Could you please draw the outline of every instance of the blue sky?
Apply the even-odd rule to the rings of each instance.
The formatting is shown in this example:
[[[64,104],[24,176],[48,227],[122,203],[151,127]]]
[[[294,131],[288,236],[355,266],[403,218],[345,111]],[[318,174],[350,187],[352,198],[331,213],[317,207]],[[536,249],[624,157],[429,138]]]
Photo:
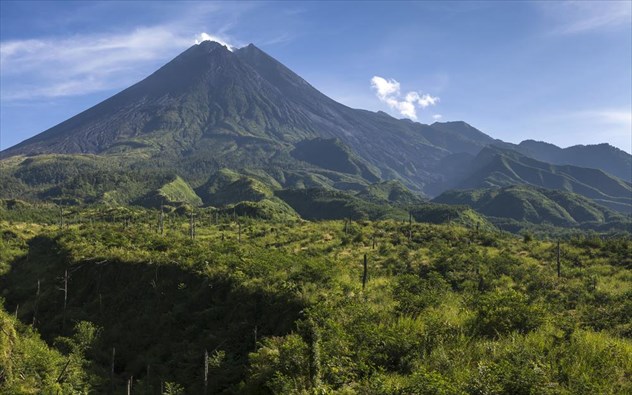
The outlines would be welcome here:
[[[210,36],[236,47],[254,43],[331,97],[351,107],[385,111],[394,116],[413,118],[420,122],[463,120],[492,136],[515,143],[530,138],[564,146],[607,142],[630,153],[632,144],[632,1],[526,2],[253,2],[222,3],[180,2],[1,2],[0,7],[0,148],[5,149],[84,110],[149,75],[202,37]]]

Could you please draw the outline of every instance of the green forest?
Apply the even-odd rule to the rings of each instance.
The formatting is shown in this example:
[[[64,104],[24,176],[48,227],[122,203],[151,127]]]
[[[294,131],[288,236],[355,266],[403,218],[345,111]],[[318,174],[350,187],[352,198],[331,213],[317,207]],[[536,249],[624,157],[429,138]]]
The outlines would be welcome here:
[[[257,218],[246,210],[178,209],[165,210],[128,207],[27,205],[15,203],[0,206],[0,394],[290,394],[632,394],[632,240],[628,234],[569,233],[565,235],[527,232],[512,235],[478,219],[457,222],[457,215],[424,223],[424,213],[383,219],[304,220],[291,215]]]

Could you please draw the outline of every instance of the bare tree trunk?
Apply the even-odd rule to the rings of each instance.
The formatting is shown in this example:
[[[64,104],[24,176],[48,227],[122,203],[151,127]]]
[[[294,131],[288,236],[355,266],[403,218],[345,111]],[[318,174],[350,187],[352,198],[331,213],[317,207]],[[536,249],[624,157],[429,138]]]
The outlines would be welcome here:
[[[190,216],[190,236],[192,240],[195,239],[195,226],[193,213],[191,213]]]
[[[365,254],[364,253],[363,270],[362,285],[362,289],[364,290],[366,286],[368,271],[367,259],[367,255]]]
[[[35,302],[34,309],[32,325],[35,327],[37,320],[38,309],[40,294],[40,281],[38,278],[37,282],[37,286]]]
[[[67,304],[68,286],[68,271],[66,268],[64,275],[64,290],[63,288],[64,294],[63,312],[62,319],[62,333],[63,333],[65,329],[66,315]]]
[[[208,394],[208,375],[209,371],[208,360],[208,352],[209,351],[205,350],[204,357],[204,395]]]
[[[162,236],[164,232],[164,215],[163,206],[162,204],[160,208],[159,225],[159,232]]]
[[[557,244],[557,277],[560,278],[561,276],[561,272],[560,253],[560,242],[558,239]]]

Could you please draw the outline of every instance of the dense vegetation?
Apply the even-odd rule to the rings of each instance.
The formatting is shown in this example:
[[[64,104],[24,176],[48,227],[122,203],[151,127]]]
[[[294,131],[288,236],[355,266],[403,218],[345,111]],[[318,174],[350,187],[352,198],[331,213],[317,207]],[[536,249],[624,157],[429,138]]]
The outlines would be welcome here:
[[[501,148],[494,146],[489,146],[481,150],[476,157],[467,166],[469,170],[463,176],[461,181],[451,186],[460,189],[503,187],[514,185],[526,185],[575,193],[592,200],[601,205],[628,215],[632,214],[632,181],[629,167],[623,169],[629,176],[623,179],[612,176],[597,168],[586,168],[569,165],[554,165],[525,156],[515,151]]]
[[[528,224],[555,226],[568,228],[575,227],[603,231],[629,231],[632,226],[632,221],[630,217],[610,209],[580,195],[558,190],[547,189],[524,185],[514,185],[506,187],[453,191],[446,192],[433,200],[433,202],[455,205],[466,205],[486,216],[496,224],[508,230],[516,231],[529,226]]]
[[[131,384],[132,393],[205,393],[205,361],[208,393],[469,394],[617,394],[631,393],[632,349],[632,240],[626,236],[611,238],[572,236],[559,243],[560,268],[556,240],[500,233],[488,224],[431,224],[405,220],[304,222],[290,215],[281,221],[240,217],[236,209],[202,212],[193,218],[178,208],[163,217],[163,230],[159,232],[159,212],[144,209],[93,207],[65,209],[63,230],[59,228],[60,212],[55,206],[27,207],[14,202],[12,209],[0,209],[0,281],[4,306],[0,319],[0,393],[121,393]]]

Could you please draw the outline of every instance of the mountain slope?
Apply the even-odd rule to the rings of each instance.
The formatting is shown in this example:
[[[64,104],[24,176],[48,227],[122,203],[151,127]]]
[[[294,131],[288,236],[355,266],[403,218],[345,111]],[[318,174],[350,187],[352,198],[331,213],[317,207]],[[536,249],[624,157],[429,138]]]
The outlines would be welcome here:
[[[569,147],[563,149],[552,144],[548,143],[531,140],[525,140],[511,148],[525,155],[541,161],[547,162],[560,165],[570,165],[600,169],[610,174],[632,183],[632,155],[608,144],[588,145],[578,145]]]
[[[407,169],[418,167],[422,169],[427,158],[439,158],[448,152],[428,143],[408,122],[397,120],[387,115],[351,109],[328,98],[276,61],[252,45],[234,53],[217,43],[205,42],[192,47],[144,80],[73,118],[3,152],[3,157],[22,154],[55,153],[93,153],[104,154],[131,150],[145,152],[151,159],[159,155],[161,160],[173,163],[180,162],[181,167],[198,165],[196,158],[213,158],[204,171],[208,173],[224,166],[236,167],[245,164],[256,167],[274,163],[277,167],[291,168],[292,157],[282,156],[292,150],[294,143],[313,138],[338,138],[353,151],[391,177],[403,177],[419,188],[428,176]]]
[[[356,196],[357,197],[367,201],[379,204],[393,204],[399,206],[405,206],[419,204],[423,203],[424,201],[421,197],[413,193],[398,181],[386,181],[378,183],[372,184],[362,189]]]
[[[145,79],[74,117],[40,134],[2,152],[2,181],[6,186],[0,193],[2,198],[73,199],[80,201],[93,201],[113,196],[121,203],[129,202],[159,188],[177,174],[204,199],[204,204],[216,204],[199,188],[212,182],[212,177],[223,169],[253,176],[271,190],[290,188],[317,188],[359,191],[376,182],[397,180],[416,194],[435,196],[449,188],[522,183],[572,190],[625,211],[630,203],[629,185],[595,171],[566,168],[553,171],[557,178],[549,180],[547,165],[509,156],[487,169],[480,162],[486,158],[485,147],[491,144],[512,147],[483,133],[464,122],[435,123],[431,125],[396,119],[384,113],[349,108],[329,98],[279,62],[252,44],[232,52],[218,43],[205,41],[190,48]],[[54,167],[57,183],[29,171],[40,154],[54,154]],[[627,159],[625,155],[609,160],[602,154],[592,154],[595,148],[589,147],[591,164],[615,173]],[[33,156],[27,160],[15,159],[21,155]],[[235,199],[220,199],[224,204]],[[481,171],[472,175],[471,168]]]
[[[584,168],[567,165],[553,165],[535,160],[513,151],[494,147],[487,147],[480,152],[468,167],[470,171],[455,185],[455,189],[466,189],[490,187],[499,187],[520,184],[524,184],[551,189],[574,192],[613,209],[626,213],[632,212],[632,184],[607,174],[600,170]]]
[[[432,202],[455,205],[466,205],[489,217],[504,218],[536,224],[542,224],[547,223],[556,226],[568,227],[581,226],[592,227],[609,224],[620,223],[627,223],[630,227],[630,222],[622,215],[605,207],[601,206],[586,198],[574,193],[550,190],[523,185],[498,188],[489,188],[460,191],[448,191],[433,200]]]

